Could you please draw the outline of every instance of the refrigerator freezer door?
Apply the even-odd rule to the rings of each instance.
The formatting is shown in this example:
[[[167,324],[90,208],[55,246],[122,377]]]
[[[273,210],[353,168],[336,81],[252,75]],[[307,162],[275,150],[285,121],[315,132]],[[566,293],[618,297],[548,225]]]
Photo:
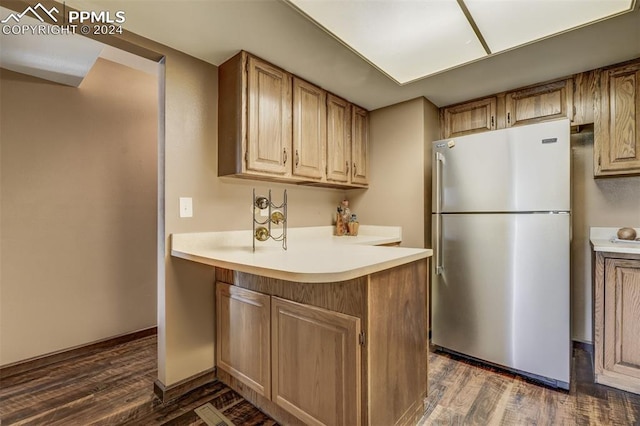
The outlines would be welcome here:
[[[443,232],[441,260],[442,273],[433,275],[432,341],[435,345],[493,363],[569,384],[570,365],[569,248],[570,214],[542,214],[443,214],[441,227]]]
[[[570,129],[568,120],[554,121],[465,136],[433,143],[433,170],[440,174],[433,181],[433,204],[435,213],[438,205],[436,197],[440,196],[440,207],[442,212],[493,212],[568,211],[570,207],[570,152],[569,143]]]

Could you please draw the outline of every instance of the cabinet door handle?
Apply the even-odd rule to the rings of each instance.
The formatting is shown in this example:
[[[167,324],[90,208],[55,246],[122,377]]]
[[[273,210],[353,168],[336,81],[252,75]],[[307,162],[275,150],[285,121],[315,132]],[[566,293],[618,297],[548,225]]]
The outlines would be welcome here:
[[[283,150],[283,161],[284,165],[286,165],[287,159],[287,152],[285,147]]]
[[[356,175],[356,163],[353,163],[352,169],[353,171],[353,177],[357,176]]]
[[[295,167],[297,168],[299,164],[299,156],[298,151],[296,148],[295,155]]]
[[[348,161],[344,162],[346,163],[346,173],[348,176],[350,169]]]
[[[494,116],[491,116],[491,127],[493,130],[494,126]]]
[[[512,123],[510,121],[510,112],[508,112],[507,115],[507,122],[508,124]]]

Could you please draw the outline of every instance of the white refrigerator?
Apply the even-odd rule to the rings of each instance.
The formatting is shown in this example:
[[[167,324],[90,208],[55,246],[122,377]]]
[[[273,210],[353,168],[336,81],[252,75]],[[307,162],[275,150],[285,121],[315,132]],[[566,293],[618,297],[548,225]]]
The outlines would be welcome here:
[[[568,389],[570,380],[571,343],[570,336],[570,126],[566,119],[459,137],[433,142],[432,186],[433,206],[432,344],[442,349],[506,368],[534,378],[552,386]]]

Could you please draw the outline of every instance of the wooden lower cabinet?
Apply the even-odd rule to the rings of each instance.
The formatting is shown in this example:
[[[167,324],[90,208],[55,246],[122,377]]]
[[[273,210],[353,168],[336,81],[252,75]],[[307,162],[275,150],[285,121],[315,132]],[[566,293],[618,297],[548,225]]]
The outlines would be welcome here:
[[[640,394],[640,255],[596,252],[594,312],[595,374],[595,382]]]
[[[270,307],[271,301],[269,296],[224,283],[218,282],[216,286],[216,356],[217,366],[224,369],[259,394],[267,398],[271,397],[271,380]],[[246,342],[251,342],[251,350],[247,350]]]
[[[358,342],[360,331],[360,319],[355,317],[273,297],[272,302],[272,399],[275,403],[310,425],[361,425],[360,392],[360,346]]]
[[[428,259],[421,260],[345,281],[316,283],[298,283],[216,268],[217,290],[217,377],[281,424],[332,425],[356,426],[363,425],[416,425],[425,412],[424,400],[427,394],[427,369]],[[267,305],[271,316],[264,316]],[[268,344],[264,338],[265,333],[270,336]]]

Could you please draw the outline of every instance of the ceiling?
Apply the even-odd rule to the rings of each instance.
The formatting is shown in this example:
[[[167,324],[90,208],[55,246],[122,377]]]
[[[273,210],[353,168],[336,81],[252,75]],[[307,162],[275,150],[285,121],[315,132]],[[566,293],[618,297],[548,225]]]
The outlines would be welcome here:
[[[370,110],[423,96],[439,107],[620,62],[640,56],[640,14],[637,3],[634,11],[470,63],[403,85],[399,85],[282,0],[139,0],[135,2],[123,0],[66,0],[67,5],[82,10],[123,10],[126,14],[125,29],[189,54],[217,66],[242,49],[248,51],[322,87]]]
[[[404,84],[483,58],[633,10],[634,0],[582,0],[560,1],[523,0],[512,1],[462,0],[365,1],[343,0],[325,1],[311,0],[285,0],[291,5],[398,83]]]

